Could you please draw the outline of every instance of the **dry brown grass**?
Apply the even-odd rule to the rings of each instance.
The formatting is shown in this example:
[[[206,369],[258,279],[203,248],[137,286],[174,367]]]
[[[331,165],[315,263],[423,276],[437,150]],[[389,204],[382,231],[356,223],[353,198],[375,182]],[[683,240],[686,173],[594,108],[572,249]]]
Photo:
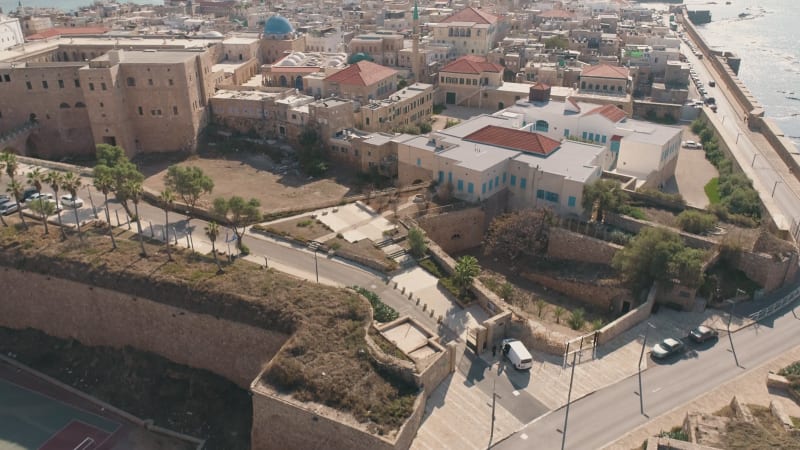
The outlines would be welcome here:
[[[269,224],[267,228],[273,233],[286,236],[289,236],[302,241],[307,241],[316,240],[321,237],[331,233],[330,229],[317,219],[313,219],[304,216],[293,219]]]
[[[800,434],[796,430],[792,432],[786,432],[770,412],[769,408],[757,405],[748,405],[755,418],[755,423],[749,423],[738,420],[732,420],[728,425],[726,432],[721,436],[723,448],[734,450],[769,450],[773,449],[790,450],[800,450]]]
[[[27,231],[0,227],[0,264],[126,292],[193,311],[286,333],[293,333],[292,343],[273,359],[273,371],[266,375],[277,387],[301,400],[313,400],[350,412],[360,421],[372,421],[380,431],[396,428],[408,417],[417,394],[417,388],[378,371],[364,352],[366,324],[370,317],[369,302],[351,291],[318,285],[243,261],[225,265],[225,274],[217,275],[212,257],[177,249],[173,252],[174,262],[168,262],[163,245],[145,244],[150,257],[141,258],[138,240],[129,233],[119,233],[117,250],[111,251],[110,240],[103,230],[87,230],[84,243],[80,243],[75,235],[61,243],[56,231],[45,237],[40,226],[34,225]]]

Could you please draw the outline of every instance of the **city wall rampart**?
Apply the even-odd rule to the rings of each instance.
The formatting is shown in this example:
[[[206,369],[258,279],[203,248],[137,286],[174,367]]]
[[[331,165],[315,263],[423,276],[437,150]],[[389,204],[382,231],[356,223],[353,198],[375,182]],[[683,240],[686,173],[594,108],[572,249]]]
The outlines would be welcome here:
[[[547,251],[548,256],[555,258],[592,263],[597,263],[610,265],[613,258],[616,253],[624,247],[561,228],[551,226]]]
[[[182,309],[137,296],[41,274],[4,267],[0,269],[0,284],[5,288],[0,304],[0,326],[17,329],[34,328],[57,337],[77,340],[86,345],[119,347],[128,346],[158,354],[175,362],[211,371],[232,381],[243,388],[247,387],[288,338],[285,334]]]

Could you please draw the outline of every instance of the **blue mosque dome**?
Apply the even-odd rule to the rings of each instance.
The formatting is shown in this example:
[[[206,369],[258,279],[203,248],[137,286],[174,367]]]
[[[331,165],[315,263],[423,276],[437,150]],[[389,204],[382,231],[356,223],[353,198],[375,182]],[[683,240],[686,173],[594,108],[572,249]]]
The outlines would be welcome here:
[[[294,29],[287,19],[278,15],[274,15],[268,19],[265,23],[264,28],[264,35],[284,35],[293,33]]]

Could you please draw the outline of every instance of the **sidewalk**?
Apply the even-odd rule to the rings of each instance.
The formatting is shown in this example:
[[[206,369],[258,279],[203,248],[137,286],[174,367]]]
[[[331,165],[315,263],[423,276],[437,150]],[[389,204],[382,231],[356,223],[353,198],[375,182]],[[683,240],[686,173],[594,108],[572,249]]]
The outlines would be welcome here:
[[[652,420],[605,447],[606,449],[621,450],[628,450],[639,447],[644,440],[672,427],[681,425],[687,412],[714,413],[730,403],[734,395],[746,404],[758,404],[764,406],[769,406],[770,401],[780,402],[789,416],[800,417],[800,405],[784,396],[769,392],[766,385],[766,378],[768,371],[777,372],[782,368],[800,359],[800,346],[722,385],[689,403],[681,406],[659,417]]]

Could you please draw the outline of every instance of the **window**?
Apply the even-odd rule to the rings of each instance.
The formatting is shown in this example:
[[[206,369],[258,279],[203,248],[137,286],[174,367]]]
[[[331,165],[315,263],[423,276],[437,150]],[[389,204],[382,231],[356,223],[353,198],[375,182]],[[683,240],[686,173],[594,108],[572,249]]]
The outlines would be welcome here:
[[[526,186],[527,182],[526,178],[522,177],[520,180],[520,187],[522,190],[526,189]]]
[[[32,85],[30,81],[26,81],[26,86],[28,90],[32,90]]]
[[[570,136],[569,133],[569,129],[565,129],[564,132],[564,137],[568,137]]]
[[[459,192],[463,191],[463,180],[459,179],[457,181],[457,189]]]
[[[82,102],[78,102],[75,104],[75,108],[85,108],[85,104]]]
[[[490,192],[493,188],[493,181],[495,180],[490,179],[489,182],[489,184],[488,188]]]
[[[70,108],[69,104],[64,102],[65,103],[61,103],[59,107],[62,109],[66,109]]]
[[[5,82],[9,82],[11,81],[10,76],[11,75],[5,74],[4,73],[3,78]]]
[[[104,83],[101,83],[101,89],[104,91],[108,90],[107,89],[107,87],[106,83],[102,82]]]
[[[608,136],[604,135],[603,134],[601,142],[604,144],[607,142],[607,137]]]
[[[132,87],[136,86],[135,78],[131,77],[127,77],[126,82],[127,86]]]
[[[587,132],[583,132],[582,134],[582,138],[585,140],[589,139],[587,138],[588,134]]]
[[[172,86],[174,85],[173,79],[169,79],[168,82],[169,85]]]
[[[499,188],[500,183],[499,182],[499,176],[496,176],[494,180],[495,184],[495,186]]]
[[[438,182],[440,183],[444,182],[444,172],[442,171],[438,171]]]
[[[149,86],[153,86],[153,79],[148,79],[148,84]]]
[[[140,105],[137,109],[138,109],[138,114],[141,116],[143,116],[143,109]]]
[[[535,124],[535,129],[536,131],[540,131],[547,132],[549,129],[549,124],[547,121],[541,120],[537,120]]]
[[[366,118],[365,123],[366,121],[366,125],[370,125],[370,118]]]
[[[421,166],[421,158],[417,158],[416,160],[416,164],[418,167]]]
[[[174,115],[178,115],[178,108],[177,106],[173,106],[173,113]]]
[[[515,175],[511,175],[510,178],[510,185],[512,186],[516,186],[516,177]]]
[[[486,183],[482,183],[482,194],[485,194],[486,192]]]
[[[545,191],[540,189],[538,191],[537,189],[536,197],[539,199],[544,199],[545,195]]]
[[[93,83],[89,83],[89,90],[94,92],[95,88]]]
[[[575,207],[576,205],[576,197],[572,196],[569,196],[568,199],[568,206],[571,207]]]
[[[559,195],[556,193],[551,192],[547,191],[546,193],[545,191],[545,199],[546,201],[558,203],[559,199]]]
[[[592,133],[590,132],[588,136],[588,140],[593,141],[594,141],[594,133]]]
[[[44,89],[48,89],[48,82],[45,80],[42,81],[42,86]]]
[[[64,81],[60,79],[59,78],[58,83],[59,88],[63,89],[64,87]]]
[[[453,182],[452,173],[453,172],[448,172],[448,182],[451,183]]]
[[[80,88],[80,80],[78,79],[74,79],[74,84],[76,88]]]
[[[502,181],[504,185],[506,182],[506,174],[505,171],[502,175]]]
[[[472,182],[468,182],[467,188],[467,192],[470,194],[472,194],[474,191],[474,186]]]

